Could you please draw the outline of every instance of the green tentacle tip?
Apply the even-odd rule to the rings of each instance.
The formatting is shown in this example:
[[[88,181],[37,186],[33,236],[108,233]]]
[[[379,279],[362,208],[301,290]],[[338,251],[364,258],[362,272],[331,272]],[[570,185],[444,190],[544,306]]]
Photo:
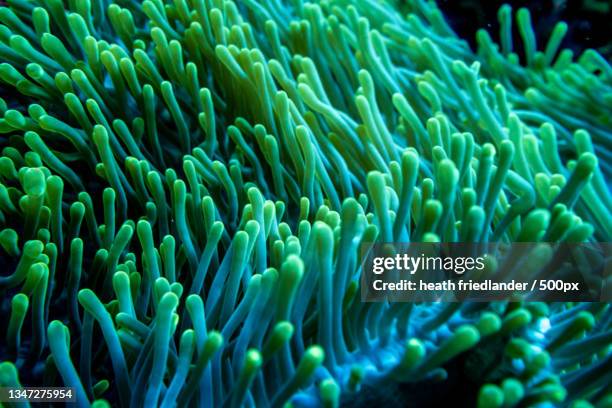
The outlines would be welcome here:
[[[325,356],[324,350],[319,346],[315,345],[308,348],[305,352],[297,368],[296,373],[296,377],[302,382],[307,381],[317,368],[322,364]]]
[[[508,378],[503,381],[501,385],[502,390],[504,395],[503,400],[505,405],[509,406],[513,406],[517,404],[521,401],[524,396],[525,392],[524,387],[519,380],[512,378]]]
[[[491,335],[498,332],[502,327],[502,321],[497,314],[486,312],[481,315],[479,320],[476,325],[478,330],[483,337]]]
[[[339,406],[340,402],[340,388],[336,382],[332,379],[323,380],[319,386],[319,390],[322,402],[324,407],[329,408],[334,408]]]
[[[18,242],[19,237],[15,229],[7,228],[0,231],[0,244],[4,250],[9,256],[14,257],[18,257],[20,253]]]
[[[478,398],[477,405],[480,408],[495,408],[504,406],[504,393],[502,389],[495,385],[491,384],[487,384],[481,388]]]
[[[45,191],[46,186],[46,182],[44,174],[42,170],[35,168],[29,168],[24,174],[23,186],[26,193],[31,196],[38,197],[42,195]]]
[[[0,383],[2,386],[9,387],[20,386],[19,382],[17,368],[12,362],[8,361],[3,361],[5,362],[0,363]]]
[[[417,339],[410,339],[407,343],[403,358],[400,364],[401,368],[410,370],[416,367],[421,362],[425,355],[425,349],[422,343]]]
[[[521,308],[511,312],[511,313],[504,317],[502,324],[502,330],[506,332],[510,332],[518,329],[530,323],[532,319],[531,313],[526,309]]]

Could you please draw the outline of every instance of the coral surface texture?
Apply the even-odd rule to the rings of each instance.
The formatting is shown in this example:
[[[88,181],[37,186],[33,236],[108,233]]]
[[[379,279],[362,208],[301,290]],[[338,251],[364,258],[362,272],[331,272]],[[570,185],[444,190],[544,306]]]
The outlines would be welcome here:
[[[535,34],[530,10],[501,6],[495,25],[478,31],[474,48],[456,33],[435,3],[422,0],[9,0],[0,2],[0,314],[0,387],[72,387],[75,407],[316,407],[361,406],[596,407],[612,407],[612,306],[604,302],[585,303],[512,301],[448,303],[362,302],[360,282],[364,252],[376,242],[609,242],[612,236],[612,66],[592,48],[578,54],[563,46],[568,24],[558,21],[544,38]]]

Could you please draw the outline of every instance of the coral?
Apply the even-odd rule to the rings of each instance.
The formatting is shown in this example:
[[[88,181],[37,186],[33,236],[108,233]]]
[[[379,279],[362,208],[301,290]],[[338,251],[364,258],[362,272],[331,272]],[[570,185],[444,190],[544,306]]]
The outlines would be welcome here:
[[[500,8],[499,46],[487,31],[478,31],[476,53],[453,32],[434,3],[381,1],[179,0],[168,1],[8,0],[0,9],[0,115],[0,218],[2,326],[0,385],[74,386],[78,406],[331,406],[377,402],[433,404],[441,390],[469,384],[475,392],[465,400],[482,407],[572,404],[610,406],[612,315],[609,304],[513,302],[476,303],[363,303],[360,299],[361,247],[376,242],[609,241],[612,234],[611,197],[607,180],[612,174],[611,122],[612,69],[606,60],[590,49],[576,58],[560,46],[568,26],[558,22],[546,43],[538,44],[527,9]],[[514,53],[512,32],[518,32],[525,53]]]

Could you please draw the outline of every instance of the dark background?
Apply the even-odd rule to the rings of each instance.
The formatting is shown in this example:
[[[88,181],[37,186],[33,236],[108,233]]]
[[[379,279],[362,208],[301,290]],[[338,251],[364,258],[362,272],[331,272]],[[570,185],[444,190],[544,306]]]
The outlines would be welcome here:
[[[571,48],[577,56],[586,49],[590,48],[597,49],[609,62],[612,57],[612,44],[611,40],[612,24],[612,0],[545,0],[537,1],[515,0],[506,1],[494,0],[438,0],[437,3],[449,23],[459,36],[469,41],[471,46],[475,49],[475,33],[480,28],[487,29],[495,41],[499,41],[499,28],[497,16],[497,11],[502,4],[510,4],[513,9],[513,15],[520,7],[525,7],[530,10],[538,44],[538,49],[542,50],[556,21],[565,21],[568,25],[568,31],[562,44],[562,48]],[[516,29],[516,21],[514,17],[513,22],[515,47],[521,44],[520,38]]]

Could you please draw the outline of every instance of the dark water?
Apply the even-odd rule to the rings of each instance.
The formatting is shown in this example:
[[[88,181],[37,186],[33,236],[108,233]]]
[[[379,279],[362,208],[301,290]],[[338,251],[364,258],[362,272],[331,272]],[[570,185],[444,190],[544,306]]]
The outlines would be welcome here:
[[[597,49],[609,62],[612,57],[612,39],[610,34],[612,17],[612,0],[547,0],[537,1],[515,0],[510,1],[490,0],[485,1],[471,0],[438,0],[438,4],[453,28],[460,36],[468,40],[472,46],[475,46],[474,40],[477,29],[484,28],[491,33],[494,39],[498,40],[498,28],[497,11],[502,4],[510,4],[515,11],[524,6],[530,10],[539,48],[543,49],[549,34],[557,21],[565,21],[569,28],[562,47],[572,49],[576,55],[589,48]],[[520,45],[520,39],[516,30],[514,45]]]

